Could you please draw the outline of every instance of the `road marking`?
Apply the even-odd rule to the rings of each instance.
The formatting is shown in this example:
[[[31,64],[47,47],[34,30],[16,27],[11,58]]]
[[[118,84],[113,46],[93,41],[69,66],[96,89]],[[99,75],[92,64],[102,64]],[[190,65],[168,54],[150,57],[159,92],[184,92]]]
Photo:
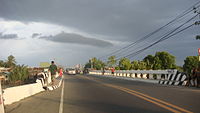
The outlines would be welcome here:
[[[64,91],[64,81],[63,81],[61,93],[60,105],[59,109],[59,113],[63,113],[63,103]]]
[[[108,87],[112,87],[113,88],[118,89],[125,92],[138,97],[147,101],[155,104],[172,112],[177,113],[181,113],[181,111],[186,113],[194,113],[192,112],[177,106],[164,101],[156,98],[154,97],[152,97],[148,95],[141,93],[137,91],[133,90],[123,87],[115,85],[102,83],[101,81],[94,79],[92,79],[88,77],[84,77],[82,78],[87,78],[87,79],[95,81],[104,85]],[[170,108],[171,106],[173,108]],[[179,110],[181,110],[180,111],[177,111],[178,110]],[[176,109],[171,109],[174,108]],[[168,107],[169,105],[170,107]]]
[[[193,113],[191,111],[188,111],[188,110],[184,109],[175,105],[169,103],[159,99],[147,95],[136,91],[134,90],[130,90],[130,89],[124,88],[125,89],[130,91],[134,93],[136,93],[143,96],[151,99],[155,101],[157,101],[164,104],[172,107],[175,108],[181,111],[186,112],[186,113]],[[122,87],[123,88],[123,87]]]

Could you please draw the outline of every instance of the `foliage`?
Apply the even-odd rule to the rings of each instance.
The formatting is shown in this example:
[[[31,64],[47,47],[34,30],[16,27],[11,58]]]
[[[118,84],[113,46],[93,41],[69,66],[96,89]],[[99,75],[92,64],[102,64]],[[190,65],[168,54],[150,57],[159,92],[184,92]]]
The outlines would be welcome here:
[[[129,59],[127,58],[121,58],[119,62],[119,63],[120,70],[129,70],[131,67],[131,63]]]
[[[147,65],[147,63],[143,61],[132,61],[131,64],[131,69],[136,70],[142,70],[146,69]]]
[[[172,55],[167,52],[163,52],[165,51],[161,52],[157,52],[155,55],[155,58],[159,58],[158,59],[158,61],[155,59],[156,61],[156,63],[160,64],[162,70],[163,69],[172,69],[176,67],[175,60],[175,56]]]
[[[147,55],[143,60],[146,64],[146,69],[153,69],[154,64],[155,62],[154,63],[155,59],[153,58],[156,58],[152,55]]]
[[[86,63],[84,68],[91,68],[91,62],[88,62]]]
[[[2,60],[0,60],[0,67],[5,67],[5,62]]]
[[[194,68],[198,68],[196,67],[200,66],[200,62],[198,60],[198,56],[190,56],[186,57],[186,59],[184,61],[183,70],[189,74],[190,74],[192,69]]]
[[[138,70],[144,70],[144,69],[148,70],[152,69],[155,70],[174,69],[178,69],[179,71],[183,71],[183,70],[188,73],[189,73],[192,71],[190,70],[199,66],[200,68],[200,63],[197,56],[191,56],[187,57],[184,61],[185,63],[183,67],[179,66],[176,66],[175,56],[174,56],[167,52],[163,51],[159,52],[155,52],[157,53],[154,55],[147,55],[142,61],[138,61],[136,60],[131,62],[130,59],[126,58],[121,58],[117,66],[116,63],[117,61],[114,59],[117,57],[113,56],[110,56],[108,59],[107,63],[109,67],[115,67],[116,70],[131,70],[129,69]],[[93,67],[93,68],[98,70],[104,67],[105,67],[105,63],[102,61],[94,57],[85,65],[85,67],[90,68],[92,63]]]
[[[16,65],[12,70],[9,75],[10,76],[8,76],[10,81],[13,82],[19,81],[23,81],[27,79],[29,74],[27,66],[21,65]]]
[[[121,67],[117,66],[116,65],[115,70],[120,70],[120,68]]]
[[[97,70],[99,70],[103,68],[104,66],[105,68],[105,63],[104,62],[100,60],[95,57],[90,60],[89,61],[89,62],[85,64],[85,68],[93,68]]]
[[[13,55],[9,55],[11,56],[8,56],[7,61],[4,62],[3,60],[0,60],[0,65],[1,67],[12,68],[16,65],[16,61],[14,56]]]
[[[146,64],[146,69],[151,69],[155,70],[162,69],[172,69],[176,68],[175,60],[175,56],[172,55],[167,52],[163,51],[164,52],[156,52],[155,56],[150,55],[146,56],[143,60]]]
[[[116,57],[115,56],[111,56],[108,58],[107,65],[110,67],[115,67],[117,60],[116,62]]]
[[[146,69],[146,62],[142,61],[140,61],[138,62],[139,66],[139,69],[142,70]]]
[[[139,68],[139,64],[138,61],[132,61],[131,64],[131,69],[136,70],[140,69]]]
[[[184,71],[182,66],[176,66],[176,68],[179,72],[183,72]]]
[[[200,35],[197,35],[196,38],[196,40],[200,40]]]

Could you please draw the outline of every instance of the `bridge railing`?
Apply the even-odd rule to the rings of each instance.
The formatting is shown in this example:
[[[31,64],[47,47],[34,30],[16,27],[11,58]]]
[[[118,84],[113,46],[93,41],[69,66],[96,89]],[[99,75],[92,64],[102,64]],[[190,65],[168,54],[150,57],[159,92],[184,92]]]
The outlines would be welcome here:
[[[101,70],[91,70],[89,73],[89,74],[104,75],[116,76],[129,77],[136,78],[151,79],[166,79],[169,77],[167,76],[173,74],[177,72],[177,70],[116,70],[113,75],[110,70],[105,70],[104,72]]]

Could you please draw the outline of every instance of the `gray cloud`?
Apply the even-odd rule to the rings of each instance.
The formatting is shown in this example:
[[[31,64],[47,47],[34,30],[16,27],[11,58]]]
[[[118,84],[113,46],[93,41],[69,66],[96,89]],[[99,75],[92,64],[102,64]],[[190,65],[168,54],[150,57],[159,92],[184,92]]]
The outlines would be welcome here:
[[[107,41],[97,39],[91,38],[86,37],[78,34],[70,33],[68,33],[62,32],[54,36],[42,36],[38,38],[48,40],[61,43],[69,43],[80,44],[93,46],[100,47],[108,47],[113,46],[113,44]]]
[[[88,34],[91,34],[105,36],[104,39],[121,41],[122,43],[113,46],[113,51],[123,46],[123,42],[132,42],[151,32],[165,24],[171,20],[179,14],[199,0],[41,0],[16,0],[12,1],[8,0],[0,0],[0,17],[6,20],[17,20],[23,22],[42,22],[60,25],[77,29]],[[196,41],[194,37],[188,36],[189,35],[196,36],[194,35],[199,34],[199,27],[195,27],[188,30],[181,35],[175,36],[174,38],[180,38],[176,40],[170,39],[149,49],[149,50],[137,56],[139,60],[148,54],[155,54],[156,50],[162,51],[164,50],[169,51],[178,57],[177,62],[182,62],[184,57],[198,54],[195,49],[199,47],[199,42]],[[62,33],[55,36],[48,36],[40,38],[56,42],[65,43],[72,43],[90,45],[99,47],[103,46],[107,47],[111,43],[104,41],[95,39],[89,38],[75,34],[70,34]],[[112,52],[111,51],[111,48],[105,48],[110,50],[106,53],[105,49],[99,48],[95,48],[95,50],[88,52],[89,47],[84,46],[88,49],[85,51],[84,57],[85,59],[90,58],[87,56],[98,56]],[[75,45],[77,46],[72,46],[77,49],[77,52],[83,52],[83,47]],[[150,40],[147,40],[146,43],[152,42],[154,40],[159,36],[163,34],[162,32]],[[78,54],[74,54],[67,59],[73,59],[73,56],[78,56]],[[162,31],[168,31],[171,30],[171,27],[167,28]],[[72,63],[74,63],[74,60],[68,60]],[[28,57],[26,60],[32,62]],[[68,54],[62,56],[68,57]],[[34,38],[39,36],[33,35]],[[138,49],[133,48],[134,51]],[[71,37],[77,37],[72,39]],[[70,46],[67,48],[70,49]]]
[[[32,38],[35,38],[41,35],[41,33],[33,33],[32,36]]]
[[[0,11],[1,17],[9,19],[24,21],[38,21],[54,23],[63,25],[79,29],[82,31],[93,34],[97,34],[109,36],[109,39],[115,40],[126,41],[132,41],[136,39],[136,38],[154,30],[170,20],[198,0],[153,0],[149,1],[145,0],[83,0],[63,0],[59,1],[53,0],[22,0],[14,1],[10,2],[9,0],[1,0],[0,5]]]
[[[18,35],[16,34],[6,34],[0,33],[0,39],[17,39],[18,37]]]

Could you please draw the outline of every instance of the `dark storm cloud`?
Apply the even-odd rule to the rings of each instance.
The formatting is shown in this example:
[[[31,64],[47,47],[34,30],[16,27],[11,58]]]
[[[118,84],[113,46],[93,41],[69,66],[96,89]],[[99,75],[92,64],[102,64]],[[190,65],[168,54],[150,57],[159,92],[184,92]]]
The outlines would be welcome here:
[[[0,33],[0,39],[17,39],[18,37],[18,35],[16,34],[6,34]]]
[[[41,33],[33,33],[32,36],[32,38],[35,38],[41,35]]]
[[[56,42],[63,43],[71,43],[80,44],[93,46],[100,47],[105,48],[103,47],[108,47],[113,46],[113,44],[109,42],[102,40],[91,38],[87,38],[89,37],[82,36],[78,34],[70,33],[68,33],[62,32],[54,36],[43,36],[38,38],[43,39],[44,39]]]
[[[132,42],[142,37],[167,23],[174,18],[179,14],[191,6],[199,0],[0,0],[0,18],[7,20],[15,20],[23,22],[41,22],[60,25],[68,27],[77,29],[88,34],[99,35],[103,37],[108,40],[120,41],[120,44],[113,45],[113,51],[123,46],[123,42],[127,43],[128,42]],[[141,54],[137,56],[139,60],[148,54],[155,54],[156,50],[161,51],[165,50],[169,51],[173,54],[178,58],[179,62],[182,62],[185,57],[188,56],[196,55],[196,50],[199,46],[199,42],[194,41],[194,36],[198,33],[199,35],[199,26],[190,30],[184,31],[182,35],[177,35],[173,38],[179,38],[179,40],[170,39],[151,48]],[[89,45],[96,46],[100,47],[109,45],[111,43],[100,40],[89,38],[74,34],[61,33],[55,36],[49,36],[44,37],[33,35],[33,37],[40,37],[44,39],[56,42],[65,43],[72,43]],[[82,55],[86,55],[83,57],[86,58],[111,53],[111,48],[106,48],[110,50],[106,53],[105,48],[93,48],[85,46],[83,46],[87,48]],[[81,50],[77,52],[83,52],[83,47],[78,47],[78,45],[72,46],[77,49]],[[72,59],[76,56],[80,60],[79,55],[70,54]],[[155,36],[152,40],[148,40],[146,46],[153,40],[159,36]],[[169,31],[173,28],[168,28],[162,31]],[[75,60],[68,60],[73,63]],[[43,56],[52,56],[46,54]],[[68,56],[67,54],[59,56]],[[32,62],[28,57],[27,60]],[[71,45],[67,48],[72,48]],[[158,35],[164,34],[162,32]],[[57,50],[51,50],[56,52]],[[75,37],[73,39],[70,37]],[[134,50],[138,49],[132,48]],[[91,51],[90,49],[95,49]],[[162,44],[166,44],[165,46]]]
[[[97,34],[108,36],[113,40],[127,41],[134,40],[138,37],[141,37],[157,28],[166,23],[178,14],[189,7],[198,0],[58,0],[17,0],[13,1],[7,0],[1,0],[0,5],[0,16],[4,18],[9,19],[24,21],[38,21],[45,22],[54,23],[71,27],[76,28],[88,33]]]

